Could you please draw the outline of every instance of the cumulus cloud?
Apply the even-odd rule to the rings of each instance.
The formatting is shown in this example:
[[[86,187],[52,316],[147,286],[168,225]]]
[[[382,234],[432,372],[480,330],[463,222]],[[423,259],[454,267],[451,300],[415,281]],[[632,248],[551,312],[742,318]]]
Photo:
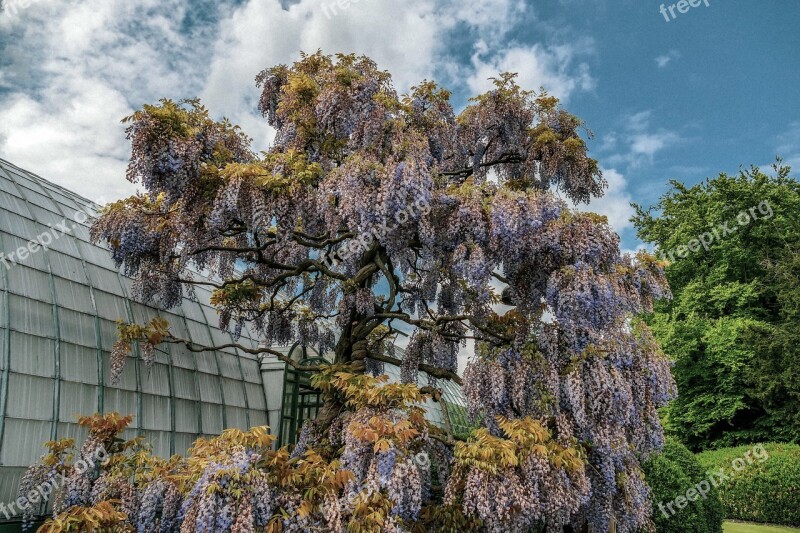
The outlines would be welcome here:
[[[493,87],[490,78],[501,72],[518,72],[518,82],[521,86],[538,89],[542,87],[549,93],[566,102],[575,91],[590,91],[594,86],[594,81],[589,72],[588,64],[580,61],[580,57],[592,54],[592,41],[585,40],[570,44],[547,46],[538,43],[528,46],[513,46],[489,56],[489,46],[483,41],[477,43],[475,52],[472,57],[472,66],[474,73],[467,78],[468,87],[475,93],[483,92]]]
[[[439,78],[445,85],[483,91],[489,78],[503,71],[519,71],[521,83],[532,88],[543,86],[563,99],[594,86],[584,59],[591,51],[591,42],[582,41],[568,45],[552,45],[509,43],[508,35],[523,21],[533,20],[530,5],[522,0],[487,0],[479,3],[454,0],[361,0],[332,15],[323,9],[334,0],[301,0],[290,3],[277,0],[228,0],[223,2],[176,0],[52,0],[36,2],[14,16],[0,17],[0,156],[84,195],[116,199],[130,194],[135,188],[123,179],[129,148],[120,119],[146,104],[163,97],[176,99],[200,96],[216,118],[227,116],[254,138],[254,148],[265,149],[274,134],[257,111],[258,90],[253,79],[261,68],[297,60],[300,51],[351,52],[368,55],[393,74],[395,85],[401,93],[423,79]],[[485,43],[494,43],[491,53]]]
[[[582,209],[589,210],[607,217],[611,226],[618,234],[626,229],[633,226],[629,219],[634,215],[634,211],[630,204],[633,200],[631,195],[627,187],[627,182],[623,174],[614,169],[603,169],[603,175],[608,183],[608,187],[604,196],[592,199],[588,206],[578,206]]]
[[[424,79],[431,79],[439,72],[447,73],[452,59],[446,44],[449,33],[455,29],[474,33],[477,38],[499,38],[513,27],[516,17],[525,10],[525,3],[517,0],[492,0],[484,2],[462,2],[454,0],[361,0],[342,10],[333,0],[301,0],[284,9],[277,0],[251,0],[238,8],[222,23],[203,97],[211,108],[222,111],[244,127],[256,140],[258,145],[265,145],[271,137],[271,132],[255,111],[258,93],[252,81],[259,69],[297,60],[299,51],[313,52],[320,48],[327,53],[343,52],[369,55],[381,68],[391,71],[396,89],[402,93]]]
[[[12,17],[0,17],[0,54],[3,58],[3,75],[0,81],[0,113],[2,117],[0,155],[14,163],[90,198],[103,197],[114,199],[129,195],[136,189],[123,178],[129,149],[120,120],[145,103],[164,97],[194,96],[198,91],[203,70],[196,63],[198,56],[189,52],[193,43],[207,41],[211,34],[205,25],[186,26],[191,16],[188,4],[183,0],[144,0],[137,2],[122,0],[89,0],[79,3],[52,0],[36,3]]]

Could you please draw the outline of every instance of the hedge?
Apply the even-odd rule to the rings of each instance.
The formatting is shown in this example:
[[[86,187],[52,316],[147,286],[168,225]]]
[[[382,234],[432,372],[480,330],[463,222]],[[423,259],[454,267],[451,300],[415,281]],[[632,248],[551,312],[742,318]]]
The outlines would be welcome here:
[[[680,443],[668,438],[662,453],[653,456],[642,465],[646,480],[652,491],[653,509],[653,518],[657,533],[722,533],[723,510],[716,490],[712,487],[707,496],[688,503],[682,510],[673,505],[674,515],[666,508],[666,504],[673,502],[679,496],[685,496],[687,491],[706,479],[705,471],[692,453]],[[663,504],[667,514],[662,511],[659,504]]]
[[[796,526],[800,525],[800,446],[792,444],[762,444],[769,458],[762,462],[757,460],[750,464],[745,464],[738,473],[720,484],[720,496],[725,512],[725,518],[747,521]],[[700,453],[696,456],[705,469],[715,471],[723,467],[726,473],[734,472],[732,465],[735,460],[744,458],[748,451],[754,450],[754,446],[741,446]]]

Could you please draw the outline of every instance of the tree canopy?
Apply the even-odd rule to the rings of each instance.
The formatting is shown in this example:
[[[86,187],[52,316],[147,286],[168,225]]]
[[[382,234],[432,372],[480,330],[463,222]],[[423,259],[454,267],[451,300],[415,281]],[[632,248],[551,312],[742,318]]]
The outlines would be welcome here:
[[[676,361],[673,370],[680,396],[667,408],[668,428],[693,449],[767,441],[797,441],[800,437],[800,358],[798,354],[799,279],[798,254],[800,247],[800,183],[790,177],[790,168],[778,164],[772,177],[754,167],[734,176],[722,174],[690,188],[673,181],[671,190],[649,211],[638,206],[635,223],[641,239],[655,244],[660,252],[673,259],[666,270],[674,300],[657,304],[651,323],[668,356]],[[715,233],[714,241],[691,252],[686,245]]]
[[[148,105],[127,119],[132,152],[127,178],[144,186],[146,193],[111,204],[91,231],[94,239],[108,244],[116,262],[134,279],[138,297],[172,306],[196,284],[212,284],[221,327],[237,332],[247,322],[264,338],[259,349],[314,375],[313,383],[324,393],[325,404],[289,456],[250,450],[261,462],[246,455],[216,456],[184,501],[186,531],[234,530],[231,520],[214,524],[209,508],[250,528],[279,523],[286,531],[390,531],[433,530],[528,531],[536,525],[558,532],[568,525],[608,532],[612,519],[621,533],[636,531],[650,523],[650,494],[639,461],[664,443],[657,410],[675,393],[669,366],[646,325],[634,317],[669,295],[661,262],[646,254],[621,256],[618,238],[604,217],[572,210],[554,191],[580,203],[602,194],[605,185],[596,161],[588,157],[580,120],[563,109],[555,97],[519,88],[512,73],[498,76],[491,91],[475,97],[456,115],[446,90],[426,80],[402,96],[393,89],[390,75],[365,56],[315,54],[259,73],[260,110],[277,134],[268,151],[255,154],[246,135],[228,121],[215,121],[197,100]],[[475,429],[465,440],[426,422],[419,406],[422,398],[438,398],[437,379],[462,383]],[[124,324],[112,358],[118,370],[134,341],[146,358],[158,342],[184,343],[194,351],[213,349],[172,336],[168,323]],[[273,473],[259,478],[260,487],[231,498],[220,472],[253,467]],[[274,347],[294,342],[314,347],[331,358],[331,365],[304,367]],[[402,366],[403,383],[388,384],[380,375],[384,363]],[[458,373],[457,356],[470,339],[476,349],[462,378]],[[402,359],[392,349],[403,330],[411,335]],[[513,310],[497,312],[501,295]],[[268,512],[252,503],[269,499]],[[414,460],[423,451],[432,462]],[[189,267],[211,277],[191,276]]]

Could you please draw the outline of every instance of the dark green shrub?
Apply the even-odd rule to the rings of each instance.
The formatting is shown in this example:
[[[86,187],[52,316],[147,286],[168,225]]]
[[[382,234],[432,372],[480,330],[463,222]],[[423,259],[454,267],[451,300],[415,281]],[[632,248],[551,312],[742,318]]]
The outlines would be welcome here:
[[[692,453],[680,443],[668,438],[663,453],[653,456],[642,465],[646,480],[652,490],[653,508],[653,518],[657,533],[721,533],[723,516],[722,507],[716,491],[707,481],[705,471]],[[680,510],[673,502],[679,496],[685,496],[688,490],[696,486],[705,480],[710,489],[705,498],[699,497],[694,501],[690,501]]]
[[[800,526],[800,446],[791,444],[761,444],[769,457],[762,462],[758,460],[746,465],[728,480],[720,484],[719,491],[726,518],[748,521]],[[753,446],[743,446],[706,452],[696,455],[705,469],[715,471],[723,467],[726,473],[734,473],[733,461],[744,457],[747,452],[753,450]]]

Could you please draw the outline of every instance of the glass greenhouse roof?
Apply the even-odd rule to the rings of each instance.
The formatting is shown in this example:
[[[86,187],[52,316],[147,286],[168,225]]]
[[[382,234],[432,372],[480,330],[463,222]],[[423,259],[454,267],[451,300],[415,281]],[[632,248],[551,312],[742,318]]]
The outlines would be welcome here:
[[[185,298],[181,306],[167,311],[138,303],[130,297],[132,280],[118,273],[107,249],[89,242],[89,226],[93,220],[83,216],[97,208],[88,200],[0,159],[0,272],[0,502],[15,500],[20,474],[44,452],[41,442],[67,436],[80,441],[86,435],[76,423],[77,416],[113,411],[134,416],[127,437],[142,433],[160,455],[183,453],[198,436],[217,434],[227,427],[247,428],[267,424],[267,407],[259,362],[255,356],[232,349],[194,354],[178,344],[157,350],[156,362],[149,369],[134,354],[116,385],[110,385],[108,358],[116,336],[116,319],[143,323],[158,315],[167,319],[175,335],[203,345],[233,342],[230,334],[216,327],[216,313],[209,303],[210,291],[198,286],[196,302]],[[244,331],[239,343],[254,347],[257,341],[249,331]],[[18,252],[33,240],[47,244],[47,249],[33,246],[28,254]]]

